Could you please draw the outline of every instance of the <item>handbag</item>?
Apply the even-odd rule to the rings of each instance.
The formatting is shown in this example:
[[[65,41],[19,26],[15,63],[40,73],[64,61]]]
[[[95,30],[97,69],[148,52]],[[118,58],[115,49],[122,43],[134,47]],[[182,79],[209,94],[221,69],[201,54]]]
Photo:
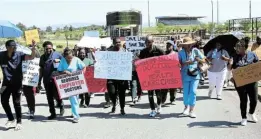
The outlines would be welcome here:
[[[198,62],[198,66],[199,70],[203,73],[208,71],[207,70],[211,67],[211,63],[210,65],[209,61],[205,60],[207,61],[204,63],[202,63]],[[196,53],[197,57],[199,55],[197,50]]]

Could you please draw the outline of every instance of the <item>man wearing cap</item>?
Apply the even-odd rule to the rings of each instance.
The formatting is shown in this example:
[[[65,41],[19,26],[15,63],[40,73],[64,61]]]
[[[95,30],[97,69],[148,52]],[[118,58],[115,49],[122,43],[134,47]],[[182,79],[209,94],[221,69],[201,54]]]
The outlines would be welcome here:
[[[12,93],[13,101],[13,103],[16,115],[17,123],[15,130],[20,130],[22,126],[21,125],[22,121],[21,120],[22,116],[21,107],[20,100],[21,102],[21,95],[20,90],[22,86],[23,75],[22,72],[22,61],[26,60],[30,60],[34,59],[36,50],[34,46],[32,47],[32,51],[31,55],[27,55],[22,52],[20,52],[16,51],[17,45],[17,43],[13,40],[9,40],[5,43],[6,49],[6,51],[0,52],[0,65],[2,69],[4,77],[2,87],[0,91],[1,95],[1,103],[3,107],[8,118],[8,120],[6,124],[6,128],[10,128],[15,122],[9,103],[9,99]]]
[[[60,115],[63,115],[64,113],[64,109],[62,100],[59,97],[58,99],[58,94],[57,89],[54,83],[53,77],[53,73],[56,72],[59,65],[60,60],[62,57],[63,56],[59,53],[54,51],[53,45],[52,42],[48,41],[47,41],[43,43],[43,46],[45,50],[45,52],[40,58],[40,64],[39,62],[40,70],[39,87],[41,86],[41,81],[43,77],[43,79],[44,87],[46,91],[47,98],[49,107],[49,110],[51,114],[48,118],[48,120],[51,120],[56,118],[56,113],[54,103],[54,98],[56,99],[58,107],[60,107]]]
[[[177,89],[175,88],[169,88],[171,89],[166,89],[162,90],[162,103],[164,104],[167,98],[167,94],[169,91],[170,95],[170,100],[171,104],[175,104]],[[166,50],[168,50],[164,53],[167,55],[170,54],[174,54],[176,53],[173,48],[174,48],[174,42],[172,40],[168,40],[166,44]]]
[[[152,57],[164,55],[164,51],[160,49],[154,45],[153,46],[154,41],[152,36],[148,35],[145,40],[146,48],[145,48],[140,52],[139,59],[144,59]],[[148,93],[149,101],[151,110],[152,110],[149,115],[151,117],[155,117],[158,111],[159,114],[161,110],[161,102],[162,104],[161,95],[161,90],[149,90]],[[158,105],[157,112],[155,111],[154,96],[154,92],[156,93],[157,97],[157,101]]]

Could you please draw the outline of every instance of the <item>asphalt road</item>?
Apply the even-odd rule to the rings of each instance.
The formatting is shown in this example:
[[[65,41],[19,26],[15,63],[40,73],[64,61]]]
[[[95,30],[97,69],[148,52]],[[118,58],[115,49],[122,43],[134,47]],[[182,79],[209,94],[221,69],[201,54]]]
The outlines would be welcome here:
[[[2,107],[0,107],[0,139],[261,139],[261,122],[257,123],[248,123],[247,127],[242,127],[240,124],[241,119],[239,107],[239,100],[236,92],[232,90],[225,90],[223,94],[223,100],[219,101],[215,99],[208,99],[206,86],[202,89],[198,89],[198,93],[196,109],[197,118],[195,119],[179,116],[183,109],[182,94],[178,94],[177,105],[167,105],[163,108],[162,113],[155,118],[151,118],[147,115],[150,112],[147,95],[146,94],[142,97],[142,101],[134,107],[129,106],[130,97],[127,97],[126,116],[120,116],[118,108],[116,114],[108,114],[111,109],[103,109],[104,96],[101,94],[95,96],[91,101],[90,108],[81,108],[80,111],[81,118],[79,124],[73,124],[69,116],[71,115],[69,103],[67,99],[65,102],[67,109],[64,117],[60,117],[56,120],[52,121],[47,121],[46,118],[49,114],[46,96],[42,94],[36,96],[37,104],[35,120],[27,120],[26,114],[27,110],[25,99],[24,96],[22,101],[24,114],[23,118],[23,129],[20,131],[15,131],[12,129],[6,131],[4,125],[7,119],[6,118]],[[260,103],[259,103],[256,112],[260,121],[261,110]]]

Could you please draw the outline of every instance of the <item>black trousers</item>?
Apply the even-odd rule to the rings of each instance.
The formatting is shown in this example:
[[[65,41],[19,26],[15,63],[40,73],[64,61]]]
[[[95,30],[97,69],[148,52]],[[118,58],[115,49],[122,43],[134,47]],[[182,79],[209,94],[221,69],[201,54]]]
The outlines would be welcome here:
[[[126,91],[128,84],[128,82],[127,81],[115,80],[108,80],[107,83],[107,87],[108,93],[113,104],[113,108],[114,107],[116,106],[117,96],[118,94],[119,96],[120,105],[121,109],[124,109],[125,105],[125,97]]]
[[[105,92],[104,97],[105,95],[105,100],[108,104],[110,102],[110,98],[109,93]]]
[[[176,99],[177,89],[166,89],[162,90],[164,96],[162,98],[162,103],[165,103],[167,98],[167,94],[169,91],[170,95],[170,102],[174,102]]]
[[[166,97],[167,92],[165,92],[161,90],[150,90],[152,91],[148,91],[148,96],[151,110],[155,110],[154,95],[154,91],[156,93],[157,99],[157,105],[161,105],[163,101],[161,101],[165,99],[163,98]]]
[[[250,103],[250,107],[249,112],[250,114],[254,114],[257,104],[258,96],[258,84],[256,83],[250,83],[252,84],[245,85],[241,87],[236,87],[236,89],[238,93],[240,99],[240,103],[241,115],[243,119],[246,119],[247,117],[247,108],[248,98],[249,96]]]
[[[35,111],[35,96],[34,92],[33,87],[29,86],[23,86],[23,92],[25,96],[29,110],[29,111],[34,113]]]
[[[21,123],[22,122],[21,120],[22,116],[21,107],[20,100],[21,102],[21,94],[20,90],[22,86],[23,85],[13,84],[3,85],[5,84],[2,85],[7,87],[6,88],[1,95],[1,103],[5,112],[7,116],[9,121],[13,121],[14,119],[10,106],[9,101],[11,95],[12,95],[14,108],[15,110],[17,121],[17,123]]]
[[[80,101],[80,105],[86,104],[88,107],[90,103],[90,98],[91,98],[89,93],[84,93],[86,94],[80,94],[79,96],[81,100]]]
[[[50,82],[48,83],[44,83],[45,88],[46,92],[47,99],[49,107],[49,111],[51,114],[52,115],[56,115],[55,107],[54,102],[54,98],[56,99],[58,107],[60,107],[61,110],[64,106],[63,107],[63,103],[62,99],[59,98],[58,95],[57,89],[54,82]]]

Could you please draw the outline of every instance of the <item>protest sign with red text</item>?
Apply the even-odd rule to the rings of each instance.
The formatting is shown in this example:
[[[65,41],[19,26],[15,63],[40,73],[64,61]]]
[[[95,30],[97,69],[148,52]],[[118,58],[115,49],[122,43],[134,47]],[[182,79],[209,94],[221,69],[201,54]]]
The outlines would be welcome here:
[[[88,89],[85,77],[84,76],[83,71],[76,71],[78,72],[74,72],[70,75],[66,75],[68,74],[61,75],[54,77],[54,79],[57,89],[59,96],[61,99],[71,97],[69,96],[74,96],[79,94],[83,94],[89,91],[88,90]]]
[[[98,92],[107,92],[107,80],[105,79],[98,79],[94,78],[94,67],[90,66],[92,67],[87,67],[83,70],[86,81],[87,81],[88,91],[93,93]]]
[[[155,57],[139,60],[135,62],[136,68],[141,86],[142,90],[151,90],[164,89],[181,88],[182,86],[182,81],[180,71],[180,67],[179,65],[178,54],[173,53],[175,54],[164,55],[164,56]]]

